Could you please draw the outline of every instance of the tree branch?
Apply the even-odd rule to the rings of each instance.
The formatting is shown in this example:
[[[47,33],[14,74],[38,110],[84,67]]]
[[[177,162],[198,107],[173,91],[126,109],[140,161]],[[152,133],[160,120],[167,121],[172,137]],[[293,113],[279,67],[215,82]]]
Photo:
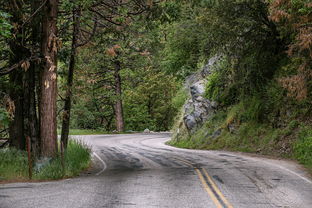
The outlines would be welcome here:
[[[22,60],[19,62],[9,67],[4,67],[0,68],[0,76],[3,76],[8,74],[15,70],[17,68],[21,66],[24,62],[29,61],[39,60],[41,59],[36,56],[31,56],[33,57],[30,57],[26,59]]]

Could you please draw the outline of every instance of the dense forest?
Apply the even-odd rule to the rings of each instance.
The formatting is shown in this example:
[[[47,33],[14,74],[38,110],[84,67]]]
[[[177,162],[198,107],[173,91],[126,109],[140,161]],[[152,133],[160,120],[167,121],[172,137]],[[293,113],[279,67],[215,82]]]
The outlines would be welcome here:
[[[61,136],[61,142],[67,148],[69,129],[99,129],[106,132],[126,132],[141,131],[147,128],[154,131],[176,130],[183,106],[189,95],[185,90],[185,80],[206,65],[210,58],[217,55],[221,57],[218,67],[206,80],[205,89],[205,98],[218,104],[216,113],[195,131],[184,130],[182,140],[172,142],[178,146],[200,148],[226,149],[267,153],[278,150],[280,155],[297,155],[298,159],[312,165],[311,93],[312,39],[312,3],[308,0],[104,0],[33,0],[13,0],[5,1],[1,0],[0,17],[0,127],[1,137],[9,139],[10,146],[24,150],[29,139],[34,156],[53,156],[57,154],[57,131]],[[204,132],[217,130],[222,129],[221,135],[212,141]]]

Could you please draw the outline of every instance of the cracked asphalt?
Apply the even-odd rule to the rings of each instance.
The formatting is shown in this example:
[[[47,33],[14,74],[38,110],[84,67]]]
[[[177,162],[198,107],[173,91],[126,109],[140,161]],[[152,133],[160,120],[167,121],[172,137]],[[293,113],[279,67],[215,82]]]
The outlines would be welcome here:
[[[312,181],[300,166],[292,162],[249,156],[245,154],[217,151],[208,151],[180,149],[164,145],[169,138],[169,134],[163,133],[155,133],[153,134],[105,135],[87,136],[76,136],[75,139],[80,139],[92,146],[94,153],[92,169],[75,178],[58,181],[34,183],[16,183],[0,185],[0,208],[90,208],[110,208],[131,207],[148,208],[153,207],[186,208],[218,207],[257,208],[281,207],[286,208],[312,208]]]

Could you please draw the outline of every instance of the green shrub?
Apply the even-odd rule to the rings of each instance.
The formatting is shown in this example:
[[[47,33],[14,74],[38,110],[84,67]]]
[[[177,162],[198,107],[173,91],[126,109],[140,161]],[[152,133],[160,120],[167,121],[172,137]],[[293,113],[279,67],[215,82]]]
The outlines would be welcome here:
[[[10,15],[9,14],[2,11],[0,11],[0,37],[3,38],[9,38],[11,35],[11,31],[10,33],[12,26],[9,21],[9,18],[12,16]]]
[[[242,120],[245,121],[260,121],[261,115],[263,115],[263,103],[260,97],[255,95],[245,99],[243,102],[244,104],[244,108],[242,109],[243,113]]]
[[[70,140],[69,142],[69,146],[66,153],[65,158],[66,158],[65,162],[66,162],[66,171],[67,176],[73,176],[79,174],[80,171],[89,167],[91,157],[90,154],[91,149],[84,144],[78,141],[74,140]]]
[[[39,172],[35,173],[35,178],[38,179],[56,179],[63,178],[65,175],[62,166],[61,159],[62,158],[59,157],[55,158],[47,165],[42,168]]]
[[[186,101],[188,96],[187,93],[186,89],[184,87],[180,88],[174,98],[173,96],[172,103],[174,108],[178,110],[185,104],[185,100]]]
[[[9,123],[9,117],[8,113],[5,109],[0,107],[0,128],[2,128],[6,127]]]
[[[90,153],[90,149],[84,144],[78,141],[74,140],[70,140],[68,146],[67,150],[65,154],[65,169],[63,169],[61,157],[59,156],[51,160],[51,162],[44,166],[37,173],[34,169],[34,174],[33,178],[42,180],[51,179],[58,179],[66,177],[70,177],[78,175],[81,171],[89,167],[90,162],[91,158]],[[0,150],[0,180],[23,180],[28,179],[28,165],[27,152],[18,150],[11,148],[7,149]]]
[[[17,150],[13,148],[9,149],[1,149],[0,152],[0,180],[6,179],[10,180],[11,179],[22,179],[27,177],[28,175],[28,168],[27,153],[24,151]]]
[[[308,166],[308,167],[312,168],[312,129],[307,127],[305,127],[300,131],[298,140],[294,145],[294,154],[297,159],[303,164]]]
[[[222,74],[220,71],[215,71],[209,76],[208,81],[206,87],[205,95],[208,99],[212,100],[219,101],[219,99],[222,95],[224,88],[222,80],[223,79]]]
[[[219,64],[215,66],[212,74],[208,77],[208,81],[206,85],[205,93],[205,97],[210,100],[216,101],[221,104],[224,105],[228,105],[234,102],[235,98],[235,93],[229,83],[228,76],[230,72],[231,68],[231,66],[228,61],[229,61],[226,57],[221,60]]]
[[[70,177],[78,175],[81,171],[89,167],[91,157],[90,154],[90,149],[84,144],[79,141],[73,140],[69,140],[67,151],[65,153],[65,157],[64,161],[65,165],[65,170],[63,170],[61,157],[59,156],[53,159],[50,164],[47,165],[42,168],[39,173],[36,174],[35,178],[40,179],[57,179],[66,177]]]
[[[293,130],[299,126],[299,122],[297,120],[293,120],[289,122],[288,127],[290,130]]]

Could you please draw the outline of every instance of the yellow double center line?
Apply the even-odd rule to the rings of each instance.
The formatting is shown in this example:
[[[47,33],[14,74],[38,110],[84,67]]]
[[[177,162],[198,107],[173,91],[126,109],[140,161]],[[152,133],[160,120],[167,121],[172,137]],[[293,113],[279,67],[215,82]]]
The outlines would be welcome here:
[[[179,158],[174,158],[177,160],[183,163],[192,168],[194,168],[204,188],[216,206],[218,208],[225,208],[223,207],[229,208],[233,208],[233,207],[227,200],[220,190],[216,185],[208,173],[204,168],[200,168],[194,167],[192,163],[183,159]],[[202,173],[203,171],[203,175]]]

